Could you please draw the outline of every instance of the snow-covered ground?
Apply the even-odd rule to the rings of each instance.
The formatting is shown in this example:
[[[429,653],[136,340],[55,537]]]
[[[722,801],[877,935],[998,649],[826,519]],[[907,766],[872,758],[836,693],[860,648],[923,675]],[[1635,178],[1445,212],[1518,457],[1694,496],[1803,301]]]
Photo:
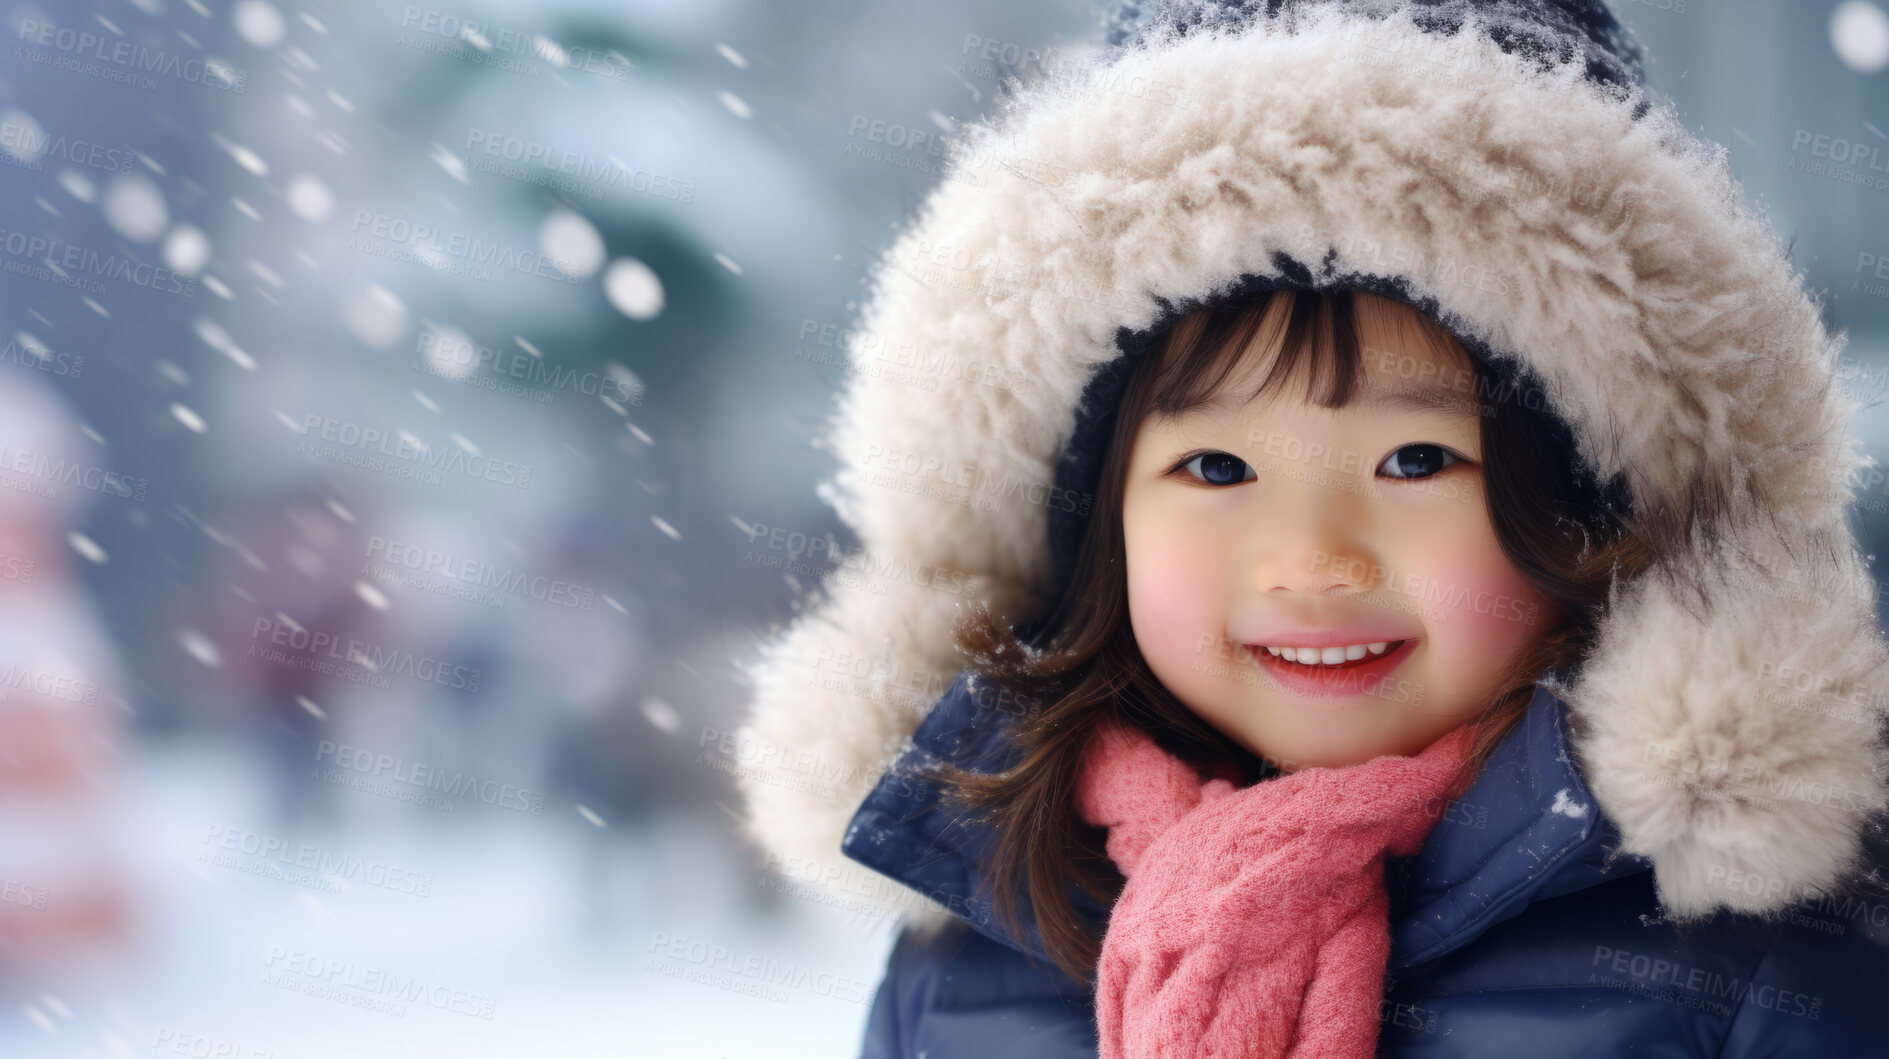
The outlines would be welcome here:
[[[246,819],[243,806],[266,804],[264,776],[223,745],[144,754],[130,778],[121,849],[139,909],[137,945],[112,968],[49,972],[9,985],[0,1022],[0,1056],[224,1056],[287,1059],[333,1056],[784,1057],[853,1055],[893,933],[889,921],[869,921],[763,891],[753,854],[734,845],[727,817],[669,817],[644,827],[593,825],[570,806],[547,806],[543,817],[493,811],[445,823],[421,818],[400,829],[338,832]],[[290,875],[323,858],[335,872],[287,878],[261,874],[272,861]],[[284,851],[247,854],[275,839]]]

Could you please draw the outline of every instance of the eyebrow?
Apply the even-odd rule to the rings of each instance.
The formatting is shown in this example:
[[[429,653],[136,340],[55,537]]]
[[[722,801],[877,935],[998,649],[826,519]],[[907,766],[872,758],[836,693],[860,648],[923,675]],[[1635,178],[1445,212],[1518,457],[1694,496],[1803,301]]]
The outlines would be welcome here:
[[[1481,419],[1481,411],[1478,403],[1465,397],[1439,390],[1421,390],[1400,389],[1388,391],[1367,393],[1359,401],[1364,407],[1405,411],[1451,418]]]
[[[1480,420],[1482,411],[1477,401],[1442,390],[1395,389],[1384,391],[1367,391],[1356,396],[1352,403],[1365,409],[1403,411],[1450,419]],[[1232,411],[1241,402],[1224,393],[1197,406],[1200,411]]]

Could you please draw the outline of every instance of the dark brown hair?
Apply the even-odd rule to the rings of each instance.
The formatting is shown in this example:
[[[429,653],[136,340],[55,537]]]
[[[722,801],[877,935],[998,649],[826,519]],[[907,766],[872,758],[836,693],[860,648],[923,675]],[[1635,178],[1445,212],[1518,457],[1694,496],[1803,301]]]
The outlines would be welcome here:
[[[1165,749],[1205,771],[1229,776],[1242,786],[1278,775],[1278,767],[1243,748],[1176,699],[1151,672],[1137,647],[1128,617],[1121,505],[1129,452],[1140,425],[1149,415],[1177,416],[1212,399],[1251,349],[1278,351],[1251,400],[1275,390],[1297,370],[1306,370],[1307,399],[1331,409],[1351,401],[1363,359],[1357,323],[1359,309],[1394,327],[1403,341],[1445,350],[1474,374],[1479,408],[1485,496],[1494,531],[1508,560],[1554,607],[1555,620],[1500,674],[1499,691],[1479,717],[1468,769],[1475,773],[1525,712],[1537,681],[1552,667],[1577,665],[1591,646],[1614,577],[1632,577],[1650,563],[1644,540],[1627,530],[1623,511],[1579,491],[1580,470],[1551,444],[1538,390],[1501,377],[1437,321],[1421,311],[1394,312],[1399,303],[1365,292],[1287,291],[1237,299],[1184,315],[1144,354],[1127,379],[1070,583],[1023,640],[1009,616],[979,605],[958,626],[957,643],[977,686],[993,686],[1027,707],[1005,734],[1020,754],[1014,767],[998,775],[967,771],[946,763],[927,771],[950,801],[990,822],[998,835],[989,874],[998,913],[1015,935],[1023,931],[1015,897],[1025,889],[1046,952],[1067,975],[1093,985],[1101,940],[1071,901],[1075,887],[1109,908],[1125,882],[1104,850],[1105,832],[1084,822],[1073,803],[1080,762],[1096,725],[1110,719],[1142,727]]]

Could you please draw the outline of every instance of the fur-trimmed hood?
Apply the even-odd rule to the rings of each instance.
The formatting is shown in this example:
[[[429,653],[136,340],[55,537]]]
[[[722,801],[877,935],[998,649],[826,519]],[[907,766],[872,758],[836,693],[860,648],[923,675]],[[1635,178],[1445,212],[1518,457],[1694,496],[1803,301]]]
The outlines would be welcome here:
[[[1697,139],[1641,86],[1639,49],[1600,3],[1273,3],[1268,15],[1190,2],[1117,19],[1108,47],[1065,62],[966,133],[943,180],[877,266],[840,408],[825,442],[839,468],[821,487],[876,569],[902,572],[859,586],[841,576],[748,669],[754,697],[741,740],[853,784],[792,783],[752,770],[742,775],[748,834],[799,879],[857,876],[839,852],[849,818],[961,667],[951,633],[962,608],[979,597],[1013,613],[1040,611],[1058,591],[1088,508],[1125,355],[1185,310],[1235,288],[1300,287],[1387,290],[1439,318],[1471,347],[1536,385],[1596,480],[1619,483],[1661,561],[1614,592],[1598,645],[1561,697],[1579,770],[1626,852],[1651,863],[1661,903],[1673,917],[1777,912],[1805,892],[1837,888],[1861,869],[1863,828],[1887,805],[1881,738],[1889,678],[1871,581],[1846,520],[1852,473],[1870,462],[1847,432],[1855,406],[1835,385],[1843,334],[1832,336],[1764,214],[1742,202],[1723,148]]]

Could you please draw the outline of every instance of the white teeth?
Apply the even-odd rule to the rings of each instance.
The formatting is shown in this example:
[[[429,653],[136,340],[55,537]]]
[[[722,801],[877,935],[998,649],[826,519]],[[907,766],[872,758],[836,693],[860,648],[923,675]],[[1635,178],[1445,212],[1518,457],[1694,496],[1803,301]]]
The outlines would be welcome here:
[[[1312,647],[1287,647],[1265,646],[1265,650],[1276,657],[1308,666],[1325,665],[1337,665],[1361,659],[1368,655],[1380,655],[1386,652],[1393,643],[1400,643],[1404,641],[1386,641],[1366,644],[1358,644],[1320,648]]]

